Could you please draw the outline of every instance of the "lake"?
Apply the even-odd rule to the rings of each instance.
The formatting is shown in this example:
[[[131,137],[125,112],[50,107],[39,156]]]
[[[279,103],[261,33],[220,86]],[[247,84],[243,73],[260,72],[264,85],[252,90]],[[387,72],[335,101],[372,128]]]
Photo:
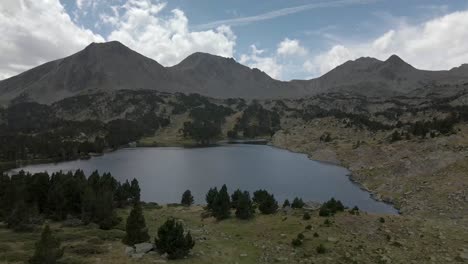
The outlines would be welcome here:
[[[238,188],[252,192],[258,189],[265,189],[273,193],[281,206],[284,199],[288,199],[292,202],[293,197],[300,197],[305,201],[316,201],[323,202],[333,197],[340,200],[347,206],[351,207],[356,205],[362,210],[375,213],[397,214],[397,211],[392,206],[372,199],[369,193],[363,190],[348,178],[349,172],[346,168],[311,160],[304,154],[300,154],[265,145],[227,144],[213,147],[197,148],[163,147],[141,148],[126,148],[87,160],[81,160],[26,166],[13,171],[25,170],[32,173],[46,171],[50,173],[58,171],[65,171],[81,169],[88,175],[93,171],[97,169],[100,173],[109,172],[121,182],[135,178],[139,181],[142,200],[149,202],[168,203],[175,203],[180,202],[181,195],[186,189],[190,189],[197,203],[203,204],[206,192],[212,187],[216,186],[220,188],[222,184],[226,184],[230,193]]]

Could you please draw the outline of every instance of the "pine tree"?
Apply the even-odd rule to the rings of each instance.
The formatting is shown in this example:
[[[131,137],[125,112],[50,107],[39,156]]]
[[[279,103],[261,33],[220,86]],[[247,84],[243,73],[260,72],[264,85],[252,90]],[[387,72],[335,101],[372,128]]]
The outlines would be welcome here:
[[[192,195],[190,190],[186,190],[183,194],[182,196],[181,203],[182,205],[186,206],[190,206],[194,203],[194,199]]]
[[[254,215],[255,210],[253,206],[253,203],[250,197],[250,194],[246,191],[242,193],[241,193],[238,199],[237,204],[237,209],[235,213],[237,218],[244,219],[249,219],[253,217]]]
[[[216,218],[217,220],[221,220],[225,219],[229,217],[231,213],[230,208],[231,210],[231,206],[229,194],[228,194],[226,185],[223,185],[215,199],[213,206],[213,214]]]
[[[283,204],[282,207],[284,207],[282,208],[289,207],[291,206],[289,201],[290,200],[286,199]]]
[[[216,197],[218,195],[218,191],[216,187],[212,188],[210,188],[210,189],[206,195],[207,208],[210,210],[211,210],[215,209],[213,208]]]
[[[241,190],[239,189],[237,189],[231,196],[231,200],[232,208],[237,208],[238,201],[239,199],[243,194]]]
[[[195,243],[189,231],[185,236],[184,233],[184,229],[181,223],[176,222],[175,219],[170,218],[158,229],[157,237],[155,239],[155,243],[156,247],[160,254],[168,253],[168,259],[179,259],[187,256],[189,252],[193,247]]]
[[[148,229],[147,229],[145,220],[140,203],[138,202],[134,204],[133,208],[130,213],[127,219],[126,228],[126,235],[123,240],[124,243],[128,245],[132,245],[148,241],[150,238],[148,234]]]
[[[259,206],[259,210],[264,214],[272,214],[276,212],[278,208],[278,204],[276,200],[275,199],[273,194],[269,194],[265,196],[263,201],[262,202]]]
[[[134,203],[139,202],[140,200],[140,189],[139,185],[138,180],[134,178],[131,182],[130,191],[131,198]]]
[[[52,233],[48,224],[46,224],[42,232],[40,240],[36,243],[34,256],[29,260],[29,263],[34,264],[53,264],[58,263],[58,261],[63,255],[63,250],[60,246],[60,242]]]
[[[302,199],[301,199],[297,197],[293,200],[293,201],[291,205],[292,208],[294,208],[298,209],[303,208],[303,207],[305,204]]]

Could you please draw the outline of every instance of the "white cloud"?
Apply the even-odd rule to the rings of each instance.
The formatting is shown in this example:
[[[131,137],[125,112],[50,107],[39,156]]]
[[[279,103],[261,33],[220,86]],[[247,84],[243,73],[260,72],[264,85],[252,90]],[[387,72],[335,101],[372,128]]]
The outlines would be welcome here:
[[[115,28],[106,39],[111,40],[117,40],[146,56],[151,57],[167,67],[175,64],[194,52],[200,51],[227,57],[233,56],[236,41],[236,37],[229,27],[225,26],[220,26],[213,30],[199,31],[190,31],[188,27],[188,20],[183,11],[176,9],[172,10],[170,15],[166,17],[160,13],[166,7],[166,3],[153,3],[149,0],[129,0],[122,8],[122,14],[116,14],[120,17],[110,16],[102,17],[102,20],[115,25]]]
[[[239,62],[248,66],[252,68],[257,68],[263,71],[273,78],[280,79],[282,76],[283,66],[277,62],[277,59],[273,56],[262,56],[265,52],[265,50],[257,49],[256,45],[251,45],[251,50],[250,54],[245,54],[241,55]]]
[[[374,39],[360,43],[343,43],[332,47],[327,51],[316,56],[308,61],[304,66],[312,73],[316,75],[324,74],[335,67],[349,60],[358,58],[364,56],[370,56],[383,60],[388,58],[391,54],[396,54],[417,68],[431,70],[444,70],[452,68],[468,62],[468,18],[468,11],[461,11],[452,13],[432,19],[423,23],[415,25],[401,24],[395,28]]]
[[[301,45],[297,39],[293,39],[285,38],[283,41],[278,44],[277,53],[277,54],[285,56],[302,56],[307,54],[307,50],[302,46]]]
[[[89,30],[79,27],[73,22],[62,6],[59,1],[15,0],[2,0],[0,7],[0,35],[3,39],[0,43],[0,80],[11,76],[42,63],[69,55],[82,49],[91,42],[96,41],[101,42],[105,40],[99,35],[94,33]]]

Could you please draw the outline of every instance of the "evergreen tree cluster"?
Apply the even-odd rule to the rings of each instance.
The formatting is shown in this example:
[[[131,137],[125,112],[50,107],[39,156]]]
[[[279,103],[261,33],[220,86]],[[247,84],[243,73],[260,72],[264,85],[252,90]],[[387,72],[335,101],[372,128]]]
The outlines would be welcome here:
[[[233,113],[232,109],[222,106],[217,105],[209,102],[205,102],[202,107],[197,107],[190,110],[189,116],[191,117],[192,121],[184,122],[182,130],[183,136],[187,138],[189,137],[195,140],[199,143],[204,144],[209,144],[211,140],[215,139],[221,135],[221,126],[225,121],[225,117]]]
[[[185,233],[183,228],[182,223],[176,221],[175,219],[171,218],[166,221],[158,230],[157,236],[155,239],[155,243],[156,247],[160,254],[168,254],[168,259],[179,259],[184,257],[188,255],[189,251],[194,247],[195,243],[191,236],[190,232]]]
[[[247,191],[236,190],[230,197],[226,185],[223,185],[219,191],[216,187],[212,188],[207,192],[206,196],[207,208],[217,220],[222,220],[230,217],[231,213],[231,209],[235,209],[235,216],[240,219],[250,219],[254,217],[255,212],[255,208],[249,192]]]
[[[291,208],[299,209],[303,208],[305,204],[301,198],[295,197],[291,205]]]
[[[276,131],[280,129],[280,118],[279,114],[275,111],[271,111],[264,108],[259,102],[254,102],[247,107],[244,111],[242,115],[237,121],[236,125],[232,130],[228,132],[228,136],[231,138],[237,137],[238,133],[242,132],[242,135],[247,138],[253,138],[261,136],[272,136]]]
[[[254,201],[258,206],[258,208],[262,214],[274,214],[277,210],[279,206],[273,194],[268,193],[266,190],[258,190],[254,192],[253,202]]]
[[[90,153],[102,153],[105,148],[116,148],[138,139],[145,135],[153,134],[155,130],[169,124],[169,119],[158,116],[153,112],[143,113],[131,119],[117,119],[107,123],[96,120],[73,121],[65,120],[55,117],[52,106],[29,102],[14,104],[0,112],[0,120],[0,161],[7,161],[40,159],[69,160],[87,156]],[[60,106],[67,105],[60,102]],[[64,100],[69,101],[74,98]]]
[[[109,229],[119,221],[114,212],[114,208],[119,205],[123,205],[133,198],[135,192],[133,190],[139,184],[135,181],[133,188],[128,182],[122,185],[115,180],[109,172],[101,175],[95,170],[87,179],[82,169],[74,172],[58,172],[51,175],[47,173],[40,173],[30,174],[23,171],[9,176],[4,174],[0,174],[0,218],[7,222],[8,227],[19,231],[28,229],[40,219],[45,217],[55,220],[63,220],[70,216],[80,218],[84,223],[95,222],[103,229]]]
[[[319,213],[320,216],[329,217],[327,216],[332,216],[338,212],[340,212],[344,211],[345,207],[344,206],[341,202],[340,200],[336,200],[333,198],[331,198],[331,199],[323,204],[322,205],[320,208]]]

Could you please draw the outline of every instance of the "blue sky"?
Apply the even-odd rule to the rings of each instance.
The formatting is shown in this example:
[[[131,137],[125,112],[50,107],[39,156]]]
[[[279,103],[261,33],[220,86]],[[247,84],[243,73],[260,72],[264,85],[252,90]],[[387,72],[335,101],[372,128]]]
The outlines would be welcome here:
[[[34,60],[25,61],[0,55],[0,79],[51,59],[59,58],[79,50],[92,41],[118,40],[133,49],[167,66],[174,65],[192,52],[201,51],[234,58],[245,65],[262,69],[273,77],[284,80],[312,78],[321,75],[345,61],[363,56],[371,56],[383,60],[394,53],[419,68],[434,70],[448,69],[468,61],[468,44],[468,0],[415,0],[411,1],[393,0],[279,0],[257,1],[238,0],[234,1],[206,0],[38,0],[23,0],[22,9],[18,7],[18,0],[6,0],[5,4],[0,4],[0,21],[12,27],[3,29],[7,40],[14,42],[24,40],[24,36],[10,32],[19,30],[31,34],[28,39],[40,41],[39,47],[25,47],[24,54],[36,51]],[[50,37],[36,36],[38,26]],[[56,47],[56,51],[46,50],[48,44]],[[38,16],[25,21],[27,15]],[[16,21],[5,15],[8,11]],[[15,51],[20,52],[21,48],[16,47]]]

